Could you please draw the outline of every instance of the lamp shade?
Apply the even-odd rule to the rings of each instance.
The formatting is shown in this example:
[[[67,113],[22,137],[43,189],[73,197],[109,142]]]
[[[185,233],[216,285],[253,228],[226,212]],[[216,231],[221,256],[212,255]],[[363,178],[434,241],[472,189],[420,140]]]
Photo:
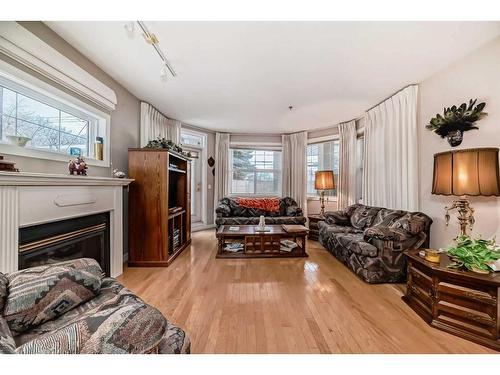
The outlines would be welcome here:
[[[468,149],[439,153],[434,155],[434,168],[432,194],[441,195],[451,195],[460,196],[464,195],[473,196],[500,196],[499,158],[498,160],[499,148],[479,148],[477,149]]]
[[[325,170],[327,171],[317,171],[315,175],[315,189],[318,190],[330,190],[335,188],[334,177],[333,171],[329,170]]]

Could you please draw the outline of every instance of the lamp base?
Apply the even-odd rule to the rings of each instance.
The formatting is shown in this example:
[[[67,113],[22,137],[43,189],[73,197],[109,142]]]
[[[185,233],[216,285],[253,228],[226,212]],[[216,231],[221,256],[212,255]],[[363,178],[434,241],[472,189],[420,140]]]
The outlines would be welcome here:
[[[320,197],[321,209],[319,215],[320,218],[325,218],[325,192],[323,189],[320,193]]]
[[[466,196],[462,196],[460,199],[453,201],[451,206],[445,208],[446,213],[445,216],[445,222],[448,227],[450,218],[449,212],[456,209],[458,213],[458,219],[460,227],[460,236],[467,236],[467,226],[471,231],[475,222],[474,214],[474,210],[471,206]]]

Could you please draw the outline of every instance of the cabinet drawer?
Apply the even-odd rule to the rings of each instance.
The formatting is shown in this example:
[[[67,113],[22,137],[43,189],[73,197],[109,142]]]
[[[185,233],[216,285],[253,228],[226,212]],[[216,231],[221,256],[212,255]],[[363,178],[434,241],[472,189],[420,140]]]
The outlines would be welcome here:
[[[418,285],[425,290],[432,290],[433,286],[433,282],[432,277],[429,276],[419,269],[415,267],[412,263],[410,263],[408,269],[408,276],[412,283]]]
[[[491,306],[497,306],[497,295],[496,297],[497,289],[495,288],[488,288],[478,289],[476,285],[474,289],[466,283],[460,283],[455,282],[441,281],[438,285],[438,289],[439,295],[444,298],[447,296],[455,297],[464,300],[474,304],[481,304]]]
[[[456,327],[460,329],[464,329],[470,331],[474,331],[475,334],[490,338],[496,338],[496,320],[488,314],[472,309],[471,309],[458,305],[442,300],[441,300],[436,304],[437,316],[436,320]]]

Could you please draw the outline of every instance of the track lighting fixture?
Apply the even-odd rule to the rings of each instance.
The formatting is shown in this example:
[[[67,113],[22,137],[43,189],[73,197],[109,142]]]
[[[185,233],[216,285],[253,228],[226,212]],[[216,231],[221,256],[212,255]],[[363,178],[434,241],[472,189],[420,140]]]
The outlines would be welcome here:
[[[143,37],[148,44],[152,45],[156,52],[163,62],[163,66],[161,76],[163,80],[163,71],[165,68],[165,74],[168,74],[167,71],[168,70],[172,76],[176,77],[177,75],[175,71],[159,46],[159,40],[156,35],[150,32],[142,21],[137,21],[137,23],[141,29],[143,33]]]

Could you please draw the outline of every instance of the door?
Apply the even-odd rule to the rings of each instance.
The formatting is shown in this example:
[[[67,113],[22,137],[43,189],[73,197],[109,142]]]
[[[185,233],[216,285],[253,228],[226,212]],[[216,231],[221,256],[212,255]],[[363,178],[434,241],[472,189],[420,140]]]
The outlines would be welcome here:
[[[192,223],[202,222],[202,163],[200,158],[196,158],[192,160],[191,167],[191,217]]]

